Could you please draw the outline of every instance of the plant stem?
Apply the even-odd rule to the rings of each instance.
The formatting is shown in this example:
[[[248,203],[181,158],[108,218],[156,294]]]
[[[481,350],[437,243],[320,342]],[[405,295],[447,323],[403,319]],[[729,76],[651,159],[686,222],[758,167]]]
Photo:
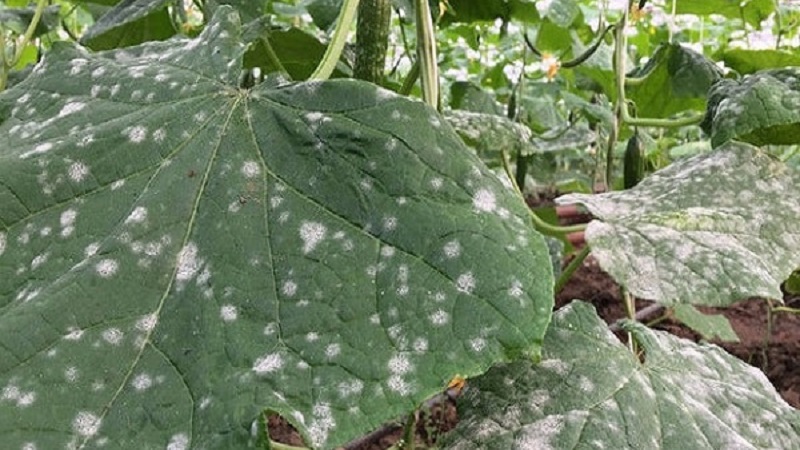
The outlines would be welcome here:
[[[386,61],[391,15],[391,0],[362,0],[358,8],[358,13],[356,39],[356,52],[354,72],[354,77],[377,84],[382,82]]]
[[[590,252],[590,248],[587,243],[581,250],[572,260],[562,272],[556,281],[554,287],[554,293],[558,294],[563,288],[574,273],[581,265]]]
[[[415,450],[415,434],[417,419],[417,411],[413,410],[409,415],[404,428],[403,439],[403,444],[402,446],[403,450]]]
[[[420,70],[419,61],[415,60],[404,80],[402,85],[398,93],[401,95],[409,95],[412,90],[414,85],[418,79],[420,74]]]
[[[416,0],[415,4],[416,18],[417,46],[417,59],[420,69],[423,101],[437,110],[439,109],[439,91],[438,66],[433,21],[428,0]]]
[[[786,312],[794,314],[800,314],[800,309],[788,307],[775,307],[771,309],[773,310],[771,311],[778,312]]]
[[[355,17],[359,2],[359,0],[344,0],[340,12],[335,30],[333,36],[319,65],[309,78],[309,80],[327,80],[332,73],[341,56],[347,37],[348,31]]]
[[[306,447],[298,447],[285,444],[273,441],[270,440],[269,444],[269,448],[272,450],[310,450]]]
[[[636,320],[635,302],[634,298],[627,289],[620,285],[620,289],[622,296],[623,302],[626,312],[628,319],[632,320]],[[635,354],[637,353],[637,349],[632,335],[629,331],[628,336],[628,345],[631,352]]]

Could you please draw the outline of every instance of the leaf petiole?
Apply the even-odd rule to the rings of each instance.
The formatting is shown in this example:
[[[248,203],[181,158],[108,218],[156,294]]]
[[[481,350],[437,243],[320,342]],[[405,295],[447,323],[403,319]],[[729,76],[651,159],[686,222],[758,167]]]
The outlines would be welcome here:
[[[335,30],[332,38],[321,61],[318,66],[308,79],[311,80],[327,80],[333,72],[334,69],[340,58],[346,42],[348,31],[354,20],[358,6],[360,0],[344,0],[340,12]]]

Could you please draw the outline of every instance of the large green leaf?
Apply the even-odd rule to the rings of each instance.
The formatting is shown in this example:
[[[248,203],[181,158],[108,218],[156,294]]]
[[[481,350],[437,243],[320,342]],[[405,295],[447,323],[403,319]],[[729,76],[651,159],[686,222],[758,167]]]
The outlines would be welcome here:
[[[123,0],[112,8],[87,30],[81,39],[82,43],[95,50],[103,50],[130,46],[153,40],[163,40],[175,35],[176,31],[173,26],[166,7],[175,0]]]
[[[446,385],[454,374],[477,375],[496,362],[538,353],[552,306],[552,277],[548,254],[542,238],[526,224],[526,206],[478,161],[432,108],[368,84],[351,80],[246,89],[238,87],[243,52],[238,15],[222,6],[197,40],[180,39],[94,54],[73,45],[57,45],[25,81],[0,95],[0,390],[0,435],[6,448],[48,448],[111,446],[118,448],[243,448],[250,444],[264,409],[276,410],[303,432],[311,446],[333,448],[405,412]]]
[[[531,144],[532,131],[526,126],[502,116],[459,110],[450,110],[445,113],[445,118],[469,147],[473,148],[481,155],[498,158],[504,150],[508,156],[519,154],[526,156],[531,154],[536,150]]]
[[[721,15],[730,19],[742,19],[749,24],[756,27],[760,27],[761,22],[768,18],[775,9],[776,2],[773,0],[706,0],[702,1],[692,0],[676,0],[676,13],[681,14],[712,15]]]
[[[478,113],[499,115],[503,115],[503,110],[495,100],[494,96],[477,85],[471,82],[465,81],[454,81],[450,87],[450,105],[452,109],[464,110]]]
[[[447,438],[444,448],[463,450],[474,449],[553,449],[596,448],[619,449],[746,449],[763,448],[786,449],[800,447],[800,413],[781,399],[763,373],[713,345],[701,345],[635,324],[626,325],[645,354],[643,364],[612,334],[589,304],[574,302],[555,313],[553,323],[547,333],[541,363],[522,361],[492,369],[485,375],[469,382],[468,390],[459,402],[459,425]]]
[[[747,144],[731,143],[713,151],[677,162],[655,173],[630,190],[597,195],[569,195],[558,198],[560,204],[577,203],[584,205],[596,217],[586,229],[586,237],[600,266],[637,297],[654,300],[664,304],[687,303],[715,306],[726,305],[753,295],[781,300],[780,285],[800,263],[800,186],[794,181],[788,168],[765,153]]]
[[[746,76],[740,81],[725,79],[720,81],[713,86],[709,94],[708,108],[702,125],[705,131],[711,135],[712,146],[718,146],[732,139],[736,139],[757,145],[774,144],[800,144],[800,68],[795,67],[763,71]]]
[[[721,71],[714,63],[700,54],[678,44],[664,44],[658,48],[646,65],[631,73],[630,76],[639,80],[636,84],[630,86],[627,90],[629,99],[634,101],[637,115],[643,117],[664,118],[688,110],[705,111],[709,87],[721,77]]]
[[[781,68],[789,66],[800,66],[800,52],[796,51],[767,49],[760,50],[738,49],[728,49],[716,56],[728,67],[742,74],[750,74],[764,69]]]

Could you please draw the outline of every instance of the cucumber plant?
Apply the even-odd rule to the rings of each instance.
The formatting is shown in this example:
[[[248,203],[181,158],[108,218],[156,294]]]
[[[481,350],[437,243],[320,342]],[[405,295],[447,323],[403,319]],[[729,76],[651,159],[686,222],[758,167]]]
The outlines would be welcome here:
[[[349,63],[346,41],[359,1],[345,0],[338,5],[227,1],[60,2],[59,21],[43,22],[49,1],[40,0],[22,15],[19,2],[2,2],[3,91],[0,95],[0,433],[7,448],[286,448],[268,438],[266,413],[278,413],[299,430],[309,448],[335,448],[409,412],[459,377],[470,378],[458,428],[442,444],[448,448],[555,448],[581,446],[635,448],[797,447],[800,414],[780,398],[762,374],[711,345],[687,342],[629,320],[622,325],[636,346],[624,347],[589,307],[579,301],[553,314],[554,291],[573,271],[565,270],[556,281],[544,236],[585,230],[589,252],[630,294],[668,305],[727,305],[754,295],[779,300],[779,286],[800,264],[797,224],[800,212],[796,171],[754,145],[791,144],[798,122],[789,106],[797,91],[791,68],[760,72],[738,80],[724,80],[708,57],[671,42],[653,50],[653,58],[639,70],[628,71],[630,11],[603,10],[598,34],[585,23],[595,10],[576,2],[396,2],[397,30],[416,29],[392,50],[398,61],[413,57],[403,80],[391,71],[381,85],[347,78],[355,72],[380,83],[382,44],[358,49],[357,71]],[[702,122],[715,149],[668,165],[626,190],[593,195],[574,193],[559,200],[584,206],[596,219],[587,226],[557,227],[532,213],[519,194],[528,175],[520,163],[550,150],[589,145],[597,155],[595,177],[613,186],[617,143],[635,129],[680,130]],[[546,76],[593,87],[594,94],[526,81],[523,71],[489,97],[514,105],[480,111],[444,111],[436,29],[470,36],[470,24],[498,19],[498,35],[526,32],[510,26],[531,25],[538,35],[518,39],[520,51],[563,56],[569,64],[547,66]],[[535,116],[535,92],[558,96],[572,118]],[[780,117],[746,114],[756,96],[785,106]],[[23,73],[11,70],[23,59],[16,50],[34,45],[40,60]],[[312,35],[305,13],[332,30],[329,44]],[[745,20],[776,11],[774,5],[742,5]],[[664,103],[643,100],[665,88],[676,94]],[[357,28],[392,26],[384,13]],[[423,103],[410,98],[419,77]],[[678,0],[676,8],[707,15]],[[639,181],[644,155],[634,155]]]

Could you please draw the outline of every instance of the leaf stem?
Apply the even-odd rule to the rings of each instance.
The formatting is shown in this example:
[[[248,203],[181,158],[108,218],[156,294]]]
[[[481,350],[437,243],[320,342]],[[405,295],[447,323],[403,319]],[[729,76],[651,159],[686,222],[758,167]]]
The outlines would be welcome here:
[[[344,0],[340,12],[335,30],[333,36],[319,65],[309,78],[309,80],[327,80],[330,76],[339,60],[346,42],[348,31],[355,17],[359,2],[359,0]]]
[[[277,442],[270,440],[269,443],[269,448],[272,450],[309,450],[308,447],[298,447],[285,444]]]
[[[408,417],[404,428],[402,450],[415,450],[415,433],[417,421],[417,411],[415,410],[410,413]]]
[[[278,68],[279,72],[285,76],[286,76],[288,80],[292,80],[291,76],[287,69],[284,67],[267,37],[262,36],[261,40],[264,45],[265,49],[265,53],[267,58],[274,66]]]
[[[553,225],[540,218],[531,208],[526,208],[530,218],[535,228],[541,233],[556,237],[561,237],[570,233],[584,231],[586,228],[586,224],[582,224],[566,226]],[[524,196],[511,170],[505,149],[501,149],[501,157],[504,170],[507,177],[515,190],[524,203]]]
[[[554,293],[557,294],[561,291],[574,273],[582,264],[590,252],[590,248],[587,243],[575,256],[572,260],[562,272],[556,281],[554,287]]]
[[[419,63],[421,79],[423,101],[439,111],[439,88],[437,56],[433,21],[428,0],[416,0],[415,4],[416,18],[417,46],[417,60]]]

